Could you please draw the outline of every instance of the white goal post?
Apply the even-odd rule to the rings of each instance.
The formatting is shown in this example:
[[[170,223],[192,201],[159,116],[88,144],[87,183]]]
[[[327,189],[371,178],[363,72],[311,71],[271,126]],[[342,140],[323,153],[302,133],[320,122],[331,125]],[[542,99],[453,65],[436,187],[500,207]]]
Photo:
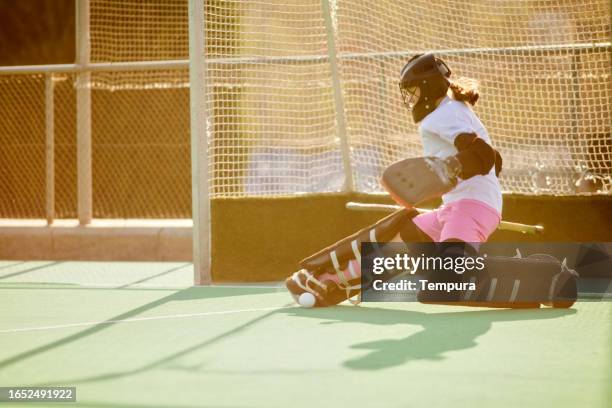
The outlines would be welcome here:
[[[206,101],[205,30],[205,18],[204,5],[201,0],[189,0],[189,43],[190,103],[191,154],[192,204],[193,230],[192,234],[194,277],[194,284],[199,285],[207,285],[212,283],[211,270],[211,238],[210,205],[208,174],[209,161],[208,156],[207,110]]]

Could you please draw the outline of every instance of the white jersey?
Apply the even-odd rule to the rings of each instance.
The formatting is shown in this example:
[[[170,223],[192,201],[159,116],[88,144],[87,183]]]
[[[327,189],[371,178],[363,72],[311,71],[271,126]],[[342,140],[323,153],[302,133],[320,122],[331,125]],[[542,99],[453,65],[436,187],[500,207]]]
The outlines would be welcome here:
[[[438,107],[424,118],[420,124],[419,131],[422,141],[425,156],[434,156],[440,158],[446,158],[459,153],[454,144],[455,137],[463,133],[474,133],[488,144],[492,145],[490,138],[484,126],[475,114],[466,103],[452,99],[447,96],[441,102]],[[480,201],[495,209],[501,214],[502,210],[502,196],[499,181],[495,174],[494,166],[487,175],[477,175],[465,180],[460,180],[456,187],[442,197],[444,203],[448,203],[463,199],[471,199]]]

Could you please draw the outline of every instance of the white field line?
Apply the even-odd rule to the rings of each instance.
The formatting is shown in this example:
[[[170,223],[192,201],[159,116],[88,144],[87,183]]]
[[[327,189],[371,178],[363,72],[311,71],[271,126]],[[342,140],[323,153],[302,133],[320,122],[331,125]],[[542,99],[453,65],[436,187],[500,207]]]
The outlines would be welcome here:
[[[580,298],[595,299],[612,299],[612,293],[610,292],[606,292],[602,293],[598,292],[579,292],[578,300],[580,300]]]
[[[232,288],[239,289],[280,289],[285,290],[285,286],[282,284],[273,285],[249,284],[218,284],[206,286],[194,286],[193,284],[175,285],[177,286],[160,284],[161,285],[142,283],[128,283],[121,286],[101,284],[94,284],[78,285],[78,288],[89,288],[96,289],[94,288],[121,289],[139,288],[172,289],[192,289],[190,288],[203,289]],[[14,282],[19,283],[29,284],[29,282]],[[31,283],[35,284],[38,282],[33,282]]]
[[[209,312],[185,314],[166,315],[137,318],[110,320],[83,322],[73,323],[58,325],[24,328],[0,330],[0,334],[35,331],[59,329],[78,327],[104,325],[111,324],[161,320],[187,318],[233,314],[253,312],[259,312],[279,310],[295,308],[299,306],[283,306],[279,307],[259,308]]]
[[[180,290],[184,289],[197,288],[207,289],[224,288],[249,289],[279,289],[279,291],[285,290],[285,286],[281,283],[276,285],[272,284],[268,285],[256,284],[218,284],[207,286],[195,286],[192,284],[177,285],[138,283],[126,283],[121,285],[113,284],[94,284],[90,283],[84,284],[65,282],[15,281],[2,281],[0,286],[9,289],[13,286],[22,285],[42,285],[54,289],[53,285],[58,285],[57,289],[115,289],[119,290],[126,289],[145,289],[149,288],[154,289]],[[59,287],[62,285],[71,285],[73,286]],[[38,288],[34,287],[31,289],[35,290]],[[0,273],[0,278],[3,276]]]
[[[284,283],[279,283],[277,284],[271,284],[267,285],[263,284],[215,284],[208,287],[215,288],[236,288],[247,289],[251,288],[272,289],[285,289]]]

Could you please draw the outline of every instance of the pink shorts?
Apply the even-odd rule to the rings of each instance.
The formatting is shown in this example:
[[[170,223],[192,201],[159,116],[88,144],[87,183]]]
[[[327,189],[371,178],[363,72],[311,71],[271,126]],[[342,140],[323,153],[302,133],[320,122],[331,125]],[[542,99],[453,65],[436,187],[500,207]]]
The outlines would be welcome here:
[[[463,199],[443,205],[431,212],[418,215],[412,221],[435,242],[442,242],[449,239],[458,239],[465,242],[476,243],[480,243],[485,242],[488,238],[496,229],[501,219],[500,215],[497,211],[481,201],[469,199]]]

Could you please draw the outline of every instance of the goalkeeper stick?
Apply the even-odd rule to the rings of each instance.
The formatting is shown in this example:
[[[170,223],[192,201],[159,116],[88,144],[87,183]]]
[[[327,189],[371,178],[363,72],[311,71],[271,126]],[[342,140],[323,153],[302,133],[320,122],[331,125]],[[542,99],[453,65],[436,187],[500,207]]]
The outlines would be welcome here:
[[[353,202],[346,202],[346,208],[350,210],[363,211],[392,212],[402,208],[400,205],[384,204],[363,203]],[[543,226],[539,225],[532,225],[506,221],[501,221],[498,227],[499,230],[512,231],[528,234],[541,234],[544,230]],[[426,213],[434,210],[419,208],[413,208],[420,213]]]

